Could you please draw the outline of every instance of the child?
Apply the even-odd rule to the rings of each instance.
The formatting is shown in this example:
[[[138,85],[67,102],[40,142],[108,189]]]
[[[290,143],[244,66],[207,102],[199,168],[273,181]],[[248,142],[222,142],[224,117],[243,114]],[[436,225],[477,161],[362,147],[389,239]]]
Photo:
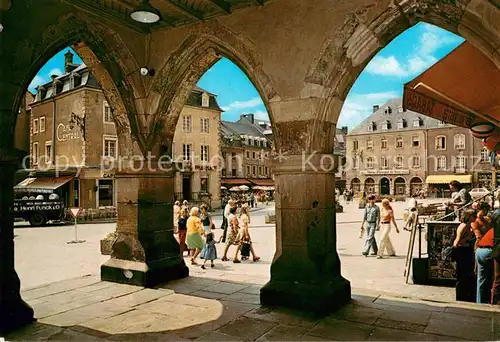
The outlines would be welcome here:
[[[206,235],[206,243],[204,248],[202,254],[204,261],[202,266],[200,268],[205,269],[205,265],[208,259],[209,260],[211,261],[211,267],[214,268],[214,261],[217,257],[217,252],[215,244],[216,244],[215,238],[213,233],[211,232]]]
[[[186,245],[187,223],[188,215],[186,210],[182,208],[180,215],[180,217],[178,223],[178,228],[179,240],[180,250],[181,256],[183,256],[185,251],[188,251],[188,255],[189,255],[189,251],[187,245]]]

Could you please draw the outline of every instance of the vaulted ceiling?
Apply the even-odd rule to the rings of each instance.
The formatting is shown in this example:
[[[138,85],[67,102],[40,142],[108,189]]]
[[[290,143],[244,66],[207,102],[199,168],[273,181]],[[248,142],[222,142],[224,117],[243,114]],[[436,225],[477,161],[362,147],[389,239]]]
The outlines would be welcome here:
[[[231,14],[233,11],[250,6],[263,6],[268,0],[150,0],[150,4],[161,12],[161,21],[151,26],[152,30],[165,27],[174,27],[208,19],[218,16]],[[130,18],[130,13],[138,6],[142,3],[142,0],[62,0],[71,4],[80,9],[91,12],[115,21],[134,29],[142,31],[149,30],[149,25],[138,23],[134,21]]]

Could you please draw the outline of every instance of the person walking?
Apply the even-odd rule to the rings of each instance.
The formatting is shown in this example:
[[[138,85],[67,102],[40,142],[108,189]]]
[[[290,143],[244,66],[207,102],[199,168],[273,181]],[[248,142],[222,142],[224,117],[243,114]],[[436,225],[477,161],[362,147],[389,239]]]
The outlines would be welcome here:
[[[208,211],[208,207],[206,204],[202,204],[200,208],[201,211],[200,218],[204,229],[205,235],[209,234],[212,230],[212,217],[209,213]]]
[[[229,261],[227,254],[229,249],[232,245],[239,246],[239,225],[238,220],[236,217],[236,206],[230,208],[230,213],[228,216],[228,226],[229,234],[226,243],[223,256],[221,260],[224,261]],[[238,248],[235,254],[234,262],[239,264],[238,255]]]
[[[188,256],[189,254],[189,250],[186,243],[187,226],[188,214],[186,210],[181,210],[181,211],[178,222],[178,233],[180,249],[181,256],[183,257],[185,251],[188,251]]]
[[[178,232],[178,224],[180,217],[181,210],[180,203],[179,201],[175,201],[175,203],[173,207],[173,212],[174,230],[174,234],[177,234]]]
[[[204,246],[202,236],[204,233],[199,215],[199,207],[193,207],[190,212],[190,216],[187,222],[187,235],[186,239],[188,248],[191,250],[191,265],[197,265],[196,258],[200,253]]]
[[[375,232],[380,224],[380,211],[379,207],[375,203],[375,195],[369,195],[368,199],[369,203],[365,207],[363,219],[361,226],[361,239],[364,229],[365,231],[365,222],[366,224],[366,230],[367,236],[363,253],[364,256],[368,256],[371,248],[373,251],[373,255],[377,255],[378,251],[377,244],[375,238]]]
[[[214,268],[214,260],[217,259],[217,250],[216,250],[214,233],[212,232],[211,232],[206,235],[206,242],[201,256],[204,260],[203,264],[200,268],[205,269],[205,265],[207,261],[211,261],[211,268]]]
[[[396,223],[394,216],[394,212],[392,208],[388,199],[382,199],[382,209],[380,214],[381,220],[381,225],[382,231],[381,236],[377,258],[382,259],[386,249],[389,256],[396,256],[396,254],[390,238],[389,234],[391,230],[391,222],[395,228],[397,233],[399,234],[399,230]]]
[[[472,229],[472,223],[476,218],[476,214],[474,210],[469,209],[464,211],[462,216],[461,223],[457,228],[456,237],[453,244],[454,252],[453,252],[456,263],[456,300],[458,301],[475,302],[475,292],[476,282],[474,272],[474,233]]]
[[[244,241],[249,244],[250,252],[252,256],[254,262],[255,262],[261,259],[255,253],[251,239],[249,231],[250,218],[249,215],[249,206],[243,206],[241,210],[240,216],[241,228],[239,234],[239,241],[245,240]],[[243,246],[239,243],[237,248],[236,257]],[[235,263],[238,263],[237,259],[235,256]]]
[[[224,208],[223,217],[223,223],[221,227],[222,230],[223,228],[223,233],[219,241],[220,242],[226,242],[227,231],[229,226],[228,217],[230,214],[230,210],[232,207],[236,207],[236,203],[233,199],[229,199],[228,202]]]

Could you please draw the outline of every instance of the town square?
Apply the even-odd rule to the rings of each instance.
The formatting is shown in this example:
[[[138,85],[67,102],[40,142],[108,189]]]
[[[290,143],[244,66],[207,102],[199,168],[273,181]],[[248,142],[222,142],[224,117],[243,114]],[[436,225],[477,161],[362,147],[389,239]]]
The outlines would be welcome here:
[[[500,340],[500,28],[499,0],[313,0],[0,0],[0,339],[8,341],[57,340],[225,340],[229,341],[406,340]]]

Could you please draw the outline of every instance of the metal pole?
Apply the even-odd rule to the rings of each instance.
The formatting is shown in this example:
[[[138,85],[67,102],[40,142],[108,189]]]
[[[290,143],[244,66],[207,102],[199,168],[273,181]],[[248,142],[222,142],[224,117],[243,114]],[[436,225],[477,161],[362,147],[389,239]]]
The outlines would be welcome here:
[[[78,241],[77,232],[77,218],[75,215],[75,231],[74,229],[75,235],[75,241]]]

